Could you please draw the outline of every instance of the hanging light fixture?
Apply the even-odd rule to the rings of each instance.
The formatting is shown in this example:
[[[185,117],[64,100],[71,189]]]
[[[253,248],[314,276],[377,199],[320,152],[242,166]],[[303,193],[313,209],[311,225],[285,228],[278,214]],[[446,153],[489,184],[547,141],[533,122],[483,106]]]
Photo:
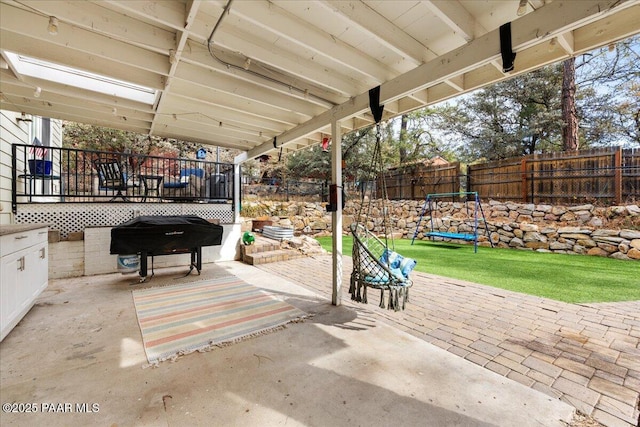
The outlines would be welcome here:
[[[34,97],[39,98],[41,94],[41,86],[40,88],[39,86],[35,88],[34,93]]]
[[[169,51],[169,60],[170,64],[174,64],[176,61],[176,57],[175,50],[171,49]]]
[[[21,122],[32,122],[32,119],[27,117],[25,112],[22,112],[20,117],[16,118],[16,120],[18,123]]]
[[[527,5],[528,1],[526,0],[519,0],[519,5],[517,11],[517,15],[520,16],[524,15],[527,11]]]
[[[48,29],[48,33],[51,35],[57,35],[58,33],[58,24],[59,22],[57,18],[53,16],[50,16],[49,19]]]

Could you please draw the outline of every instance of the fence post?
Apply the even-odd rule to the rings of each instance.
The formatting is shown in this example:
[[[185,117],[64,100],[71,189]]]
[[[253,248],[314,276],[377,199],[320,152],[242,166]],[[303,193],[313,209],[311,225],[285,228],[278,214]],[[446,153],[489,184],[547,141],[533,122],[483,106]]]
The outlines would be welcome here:
[[[472,172],[472,168],[471,165],[467,165],[466,181],[465,190],[467,192],[473,192],[473,189],[471,181]]]
[[[622,204],[622,147],[618,146],[614,154],[614,179],[615,199],[615,203],[619,205]]]
[[[521,179],[522,181],[521,186],[521,190],[522,200],[525,204],[526,203],[528,198],[527,189],[527,162],[526,158],[522,158],[521,161]]]

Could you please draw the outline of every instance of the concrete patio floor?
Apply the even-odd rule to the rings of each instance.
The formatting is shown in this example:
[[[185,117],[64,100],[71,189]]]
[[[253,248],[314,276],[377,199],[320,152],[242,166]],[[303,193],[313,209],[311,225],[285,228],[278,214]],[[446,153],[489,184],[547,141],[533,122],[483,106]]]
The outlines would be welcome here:
[[[388,324],[366,306],[332,306],[324,296],[282,276],[238,262],[206,264],[201,275],[177,279],[185,268],[159,269],[149,284],[131,286],[136,276],[115,274],[51,281],[33,309],[0,345],[0,398],[3,403],[24,403],[37,413],[0,413],[1,424],[20,426],[139,426],[236,426],[306,425],[311,426],[418,426],[565,426],[575,410],[568,404],[461,358]],[[206,352],[189,354],[173,362],[161,362],[158,367],[147,367],[131,293],[132,289],[202,280],[229,273],[272,293],[313,316],[303,322],[290,324],[284,329]],[[303,263],[299,276],[312,276]]]

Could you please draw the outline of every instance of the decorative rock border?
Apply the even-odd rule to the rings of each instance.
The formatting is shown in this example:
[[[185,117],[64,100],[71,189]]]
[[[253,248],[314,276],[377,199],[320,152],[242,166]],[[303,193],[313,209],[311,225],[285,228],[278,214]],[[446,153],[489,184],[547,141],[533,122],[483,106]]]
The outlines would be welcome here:
[[[478,233],[480,245],[489,246],[492,241],[494,246],[544,252],[580,254],[630,260],[640,260],[640,207],[636,205],[601,207],[588,204],[573,206],[541,205],[494,201],[481,203],[488,227],[480,220]],[[293,228],[297,234],[329,234],[331,225],[331,214],[326,213],[326,203],[290,202],[248,202],[252,211],[269,216],[274,225]],[[369,202],[365,201],[367,214],[362,216],[369,229],[378,232],[384,231],[382,209],[387,210],[390,227],[396,232],[401,232],[405,238],[413,238],[424,202],[413,200],[390,201],[383,204],[381,200],[373,200],[369,208]],[[454,233],[467,233],[473,230],[473,203],[453,202],[438,202],[438,209],[433,216],[434,229]],[[348,200],[343,211],[343,231],[348,234],[350,224],[355,221],[360,209],[360,201]],[[425,228],[430,228],[430,218],[425,216],[418,229],[417,239],[427,239],[422,232]]]

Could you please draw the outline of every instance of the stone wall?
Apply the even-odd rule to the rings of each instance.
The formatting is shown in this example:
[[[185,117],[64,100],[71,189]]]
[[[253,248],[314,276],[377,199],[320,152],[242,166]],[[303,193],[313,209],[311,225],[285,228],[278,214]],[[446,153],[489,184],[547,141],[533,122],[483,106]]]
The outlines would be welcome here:
[[[558,206],[489,201],[481,205],[487,224],[479,220],[479,240],[481,245],[502,247],[547,252],[583,254],[632,260],[640,260],[640,207],[636,205],[601,207],[588,204],[576,206]],[[262,218],[271,220],[275,226],[293,227],[297,233],[317,235],[329,234],[331,226],[331,214],[326,212],[326,204],[302,202],[248,202],[242,205]],[[433,213],[434,230],[456,233],[469,233],[473,231],[474,203],[438,202],[438,210]],[[413,238],[424,202],[415,200],[385,202],[390,229],[406,238]],[[366,201],[361,214],[369,229],[383,233],[383,203],[379,199],[370,203]],[[347,201],[343,213],[343,232],[347,234],[351,223],[355,221],[360,209],[360,201]],[[428,239],[422,232],[431,228],[431,218],[425,214],[418,230],[417,239]]]

